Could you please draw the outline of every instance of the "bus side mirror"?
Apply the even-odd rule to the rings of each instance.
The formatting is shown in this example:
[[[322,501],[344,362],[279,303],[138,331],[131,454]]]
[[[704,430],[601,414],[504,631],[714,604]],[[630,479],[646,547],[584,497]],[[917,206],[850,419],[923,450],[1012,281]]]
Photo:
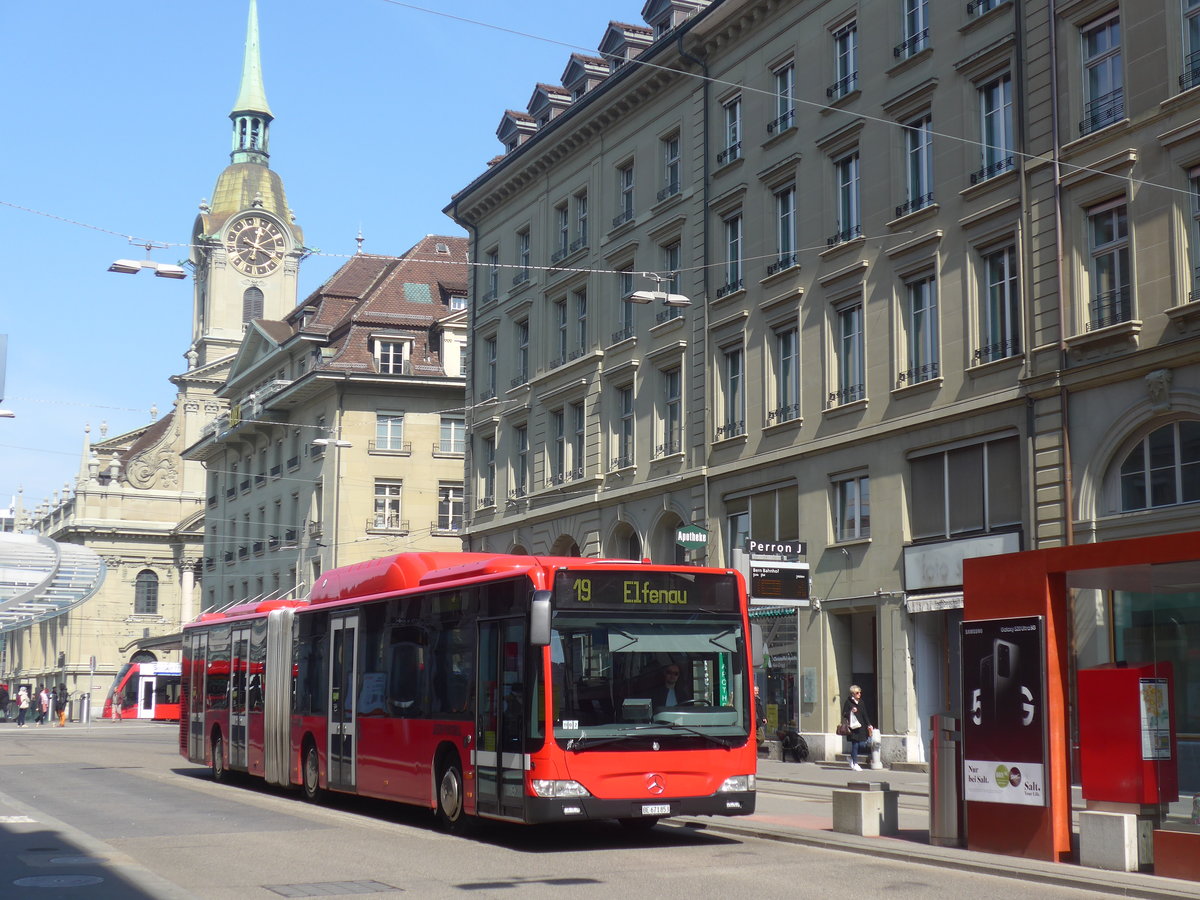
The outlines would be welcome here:
[[[756,669],[761,668],[764,660],[764,647],[762,626],[757,623],[751,623],[751,656],[752,666]]]
[[[550,645],[551,625],[551,592],[543,590],[534,591],[531,608],[530,631],[530,643],[534,646],[546,646]]]

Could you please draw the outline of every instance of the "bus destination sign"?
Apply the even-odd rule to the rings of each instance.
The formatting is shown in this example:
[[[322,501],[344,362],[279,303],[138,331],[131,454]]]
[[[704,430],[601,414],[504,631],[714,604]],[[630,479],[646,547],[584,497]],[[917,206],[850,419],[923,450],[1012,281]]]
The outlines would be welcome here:
[[[557,609],[607,609],[681,611],[694,609],[735,611],[739,608],[736,578],[731,574],[710,573],[684,574],[674,572],[626,570],[561,570],[556,574],[554,603]]]

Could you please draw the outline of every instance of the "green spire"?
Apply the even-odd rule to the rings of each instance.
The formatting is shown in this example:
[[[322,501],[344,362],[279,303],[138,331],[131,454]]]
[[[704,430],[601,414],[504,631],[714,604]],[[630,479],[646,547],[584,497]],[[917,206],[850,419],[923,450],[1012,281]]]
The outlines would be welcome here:
[[[258,31],[257,0],[250,0],[242,77],[238,95],[233,108],[233,112],[258,112],[272,115],[265,95],[262,77]]]
[[[263,85],[259,47],[257,7],[257,0],[250,0],[242,77],[238,96],[230,116],[233,123],[233,146],[231,157],[233,163],[251,163],[264,166],[268,165],[268,137],[269,125],[273,117],[267,102]]]

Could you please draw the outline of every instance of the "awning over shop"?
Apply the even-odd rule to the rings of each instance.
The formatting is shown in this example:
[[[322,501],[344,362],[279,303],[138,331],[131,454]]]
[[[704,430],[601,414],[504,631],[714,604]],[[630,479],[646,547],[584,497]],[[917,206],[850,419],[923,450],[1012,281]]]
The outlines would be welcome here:
[[[0,634],[53,618],[84,602],[96,592],[104,581],[106,569],[103,559],[91,549],[80,545],[64,544],[36,535],[1,533],[0,538]]]

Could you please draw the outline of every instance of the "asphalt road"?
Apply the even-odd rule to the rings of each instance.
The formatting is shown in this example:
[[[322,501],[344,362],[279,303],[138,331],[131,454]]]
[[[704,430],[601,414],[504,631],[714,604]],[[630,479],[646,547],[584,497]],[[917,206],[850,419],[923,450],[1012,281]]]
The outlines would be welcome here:
[[[568,828],[530,828],[484,823],[469,837],[451,837],[435,830],[428,811],[345,797],[317,807],[250,778],[222,786],[177,754],[177,729],[164,725],[102,722],[89,726],[24,728],[0,724],[0,898],[138,899],[143,898],[265,898],[344,895],[455,897],[551,896],[565,890],[597,897],[834,897],[845,895],[903,898],[1084,897],[1088,891],[933,867],[906,861],[716,832],[696,823],[667,822],[645,835],[630,834],[614,823],[587,823]],[[810,789],[775,785],[761,796],[764,817],[817,816],[829,802]]]

